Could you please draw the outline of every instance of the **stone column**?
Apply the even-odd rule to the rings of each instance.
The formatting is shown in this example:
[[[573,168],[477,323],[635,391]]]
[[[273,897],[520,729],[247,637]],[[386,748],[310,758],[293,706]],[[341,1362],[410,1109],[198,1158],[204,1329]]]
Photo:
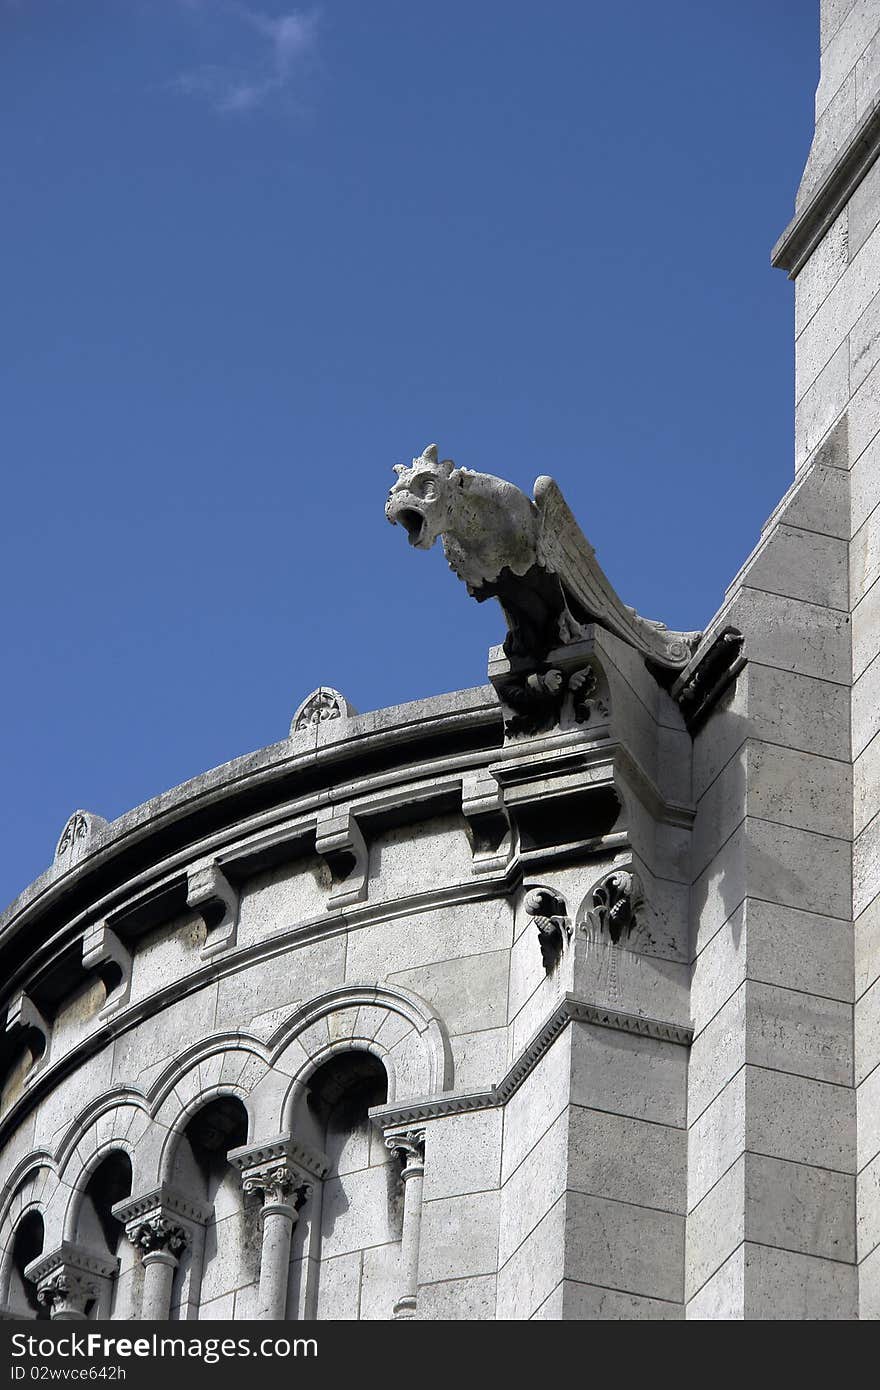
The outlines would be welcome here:
[[[287,1317],[287,1300],[292,1238],[300,1210],[308,1199],[315,1184],[319,1184],[329,1170],[326,1158],[286,1133],[274,1138],[232,1150],[228,1154],[229,1161],[241,1174],[243,1191],[247,1194],[258,1193],[263,1203],[260,1215],[262,1242],[257,1316],[264,1320],[281,1320]]]
[[[180,1255],[191,1239],[191,1233],[187,1228],[164,1215],[158,1213],[141,1221],[132,1223],[125,1229],[129,1240],[142,1251],[144,1282],[141,1318],[145,1320],[164,1321],[169,1320],[174,1274],[178,1266]]]
[[[259,1193],[263,1203],[260,1215],[262,1239],[258,1304],[258,1318],[265,1320],[284,1320],[287,1309],[287,1292],[292,1238],[299,1211],[310,1195],[312,1185],[305,1180],[305,1174],[289,1161],[280,1161],[245,1172],[242,1182],[244,1193]]]
[[[385,1144],[402,1162],[402,1179],[404,1186],[404,1205],[401,1247],[401,1294],[393,1308],[393,1319],[416,1319],[416,1309],[424,1169],[425,1130],[408,1130],[386,1135]]]
[[[140,1316],[142,1320],[167,1321],[170,1317],[174,1276],[181,1258],[192,1242],[194,1232],[210,1218],[211,1206],[162,1185],[138,1197],[126,1199],[112,1207],[113,1215],[123,1223],[129,1241],[141,1252],[144,1277],[142,1304]]]

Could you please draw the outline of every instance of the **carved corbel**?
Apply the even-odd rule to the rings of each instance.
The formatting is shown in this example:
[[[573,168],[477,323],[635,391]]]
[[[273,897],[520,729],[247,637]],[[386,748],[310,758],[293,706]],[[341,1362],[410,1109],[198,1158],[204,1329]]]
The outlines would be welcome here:
[[[616,945],[630,936],[636,926],[639,912],[644,907],[644,899],[641,883],[637,875],[629,867],[619,867],[606,874],[593,888],[589,900],[591,905],[587,913],[588,929],[600,938],[606,936]]]
[[[130,995],[132,962],[131,954],[104,920],[89,927],[84,933],[82,947],[83,966],[89,970],[94,970],[105,985],[106,999],[99,1012],[99,1018],[104,1019],[127,1003]]]
[[[324,860],[331,874],[332,884],[328,899],[328,907],[340,908],[364,901],[367,896],[368,870],[368,850],[355,814],[349,807],[323,807],[319,813],[316,829],[316,853]]]
[[[207,937],[201,949],[201,957],[208,958],[236,944],[239,910],[239,891],[229,880],[221,867],[215,861],[205,860],[192,865],[188,871],[187,886],[187,906],[200,912],[207,930]]]
[[[48,1060],[51,1036],[51,1025],[28,994],[21,992],[13,998],[8,1007],[6,1019],[5,1030],[8,1034],[19,1033],[32,1052],[33,1060],[28,1076],[28,1080],[39,1068],[44,1066]],[[35,1034],[41,1041],[36,1051],[32,1045]]]
[[[479,874],[490,868],[504,868],[510,860],[513,846],[510,820],[505,807],[503,793],[495,777],[485,772],[476,772],[462,777],[462,813],[467,825],[473,856],[472,871]]]
[[[528,889],[523,902],[524,910],[533,920],[537,929],[543,964],[546,973],[550,974],[560,962],[564,950],[571,937],[572,929],[565,900],[556,890],[540,886]]]

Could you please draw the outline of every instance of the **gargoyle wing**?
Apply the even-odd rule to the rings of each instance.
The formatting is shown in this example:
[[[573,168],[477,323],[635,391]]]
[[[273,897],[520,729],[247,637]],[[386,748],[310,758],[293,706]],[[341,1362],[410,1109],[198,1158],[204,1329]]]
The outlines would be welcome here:
[[[622,602],[596,560],[594,548],[583,534],[555,481],[543,475],[534,483],[533,496],[540,515],[536,560],[542,567],[557,574],[567,597],[573,599],[576,618],[578,609],[585,611],[590,619],[607,628],[654,662],[672,669],[682,669],[690,659],[700,634],[670,631],[663,623],[641,617],[635,610]]]

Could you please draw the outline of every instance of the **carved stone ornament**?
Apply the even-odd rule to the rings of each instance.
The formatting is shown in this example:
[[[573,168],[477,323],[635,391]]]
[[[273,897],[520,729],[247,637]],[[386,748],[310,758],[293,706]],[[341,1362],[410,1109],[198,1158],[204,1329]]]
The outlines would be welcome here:
[[[247,1195],[258,1194],[265,1205],[287,1204],[297,1211],[305,1204],[311,1192],[311,1183],[304,1181],[305,1175],[297,1168],[288,1162],[282,1161],[268,1164],[245,1174],[242,1179],[242,1189]]]
[[[308,729],[316,729],[319,724],[329,721],[349,718],[358,713],[340,692],[332,688],[322,686],[315,690],[300,704],[293,717],[290,728],[290,734],[294,735]]]
[[[86,854],[95,835],[107,827],[108,823],[104,818],[83,810],[76,810],[67,821],[57,843],[54,857],[56,861],[63,860],[77,861]]]
[[[701,634],[671,632],[664,624],[643,618],[621,601],[596,560],[593,547],[584,536],[553,478],[538,477],[531,501],[518,487],[495,476],[455,467],[451,460],[439,460],[437,445],[430,445],[410,466],[396,465],[397,481],[391,489],[385,508],[387,520],[406,529],[410,545],[426,551],[441,537],[448,563],[478,603],[496,597],[509,625],[504,647],[509,658],[524,656],[539,664],[553,649],[582,639],[586,622],[598,622],[661,667],[678,671],[688,663]]]
[[[561,894],[547,887],[534,887],[527,892],[523,901],[524,911],[533,919],[538,932],[539,943],[545,971],[550,974],[561,958],[564,948],[571,936],[572,929],[565,901]]]
[[[97,1280],[93,1277],[78,1271],[58,1271],[43,1282],[37,1290],[37,1301],[49,1309],[53,1317],[65,1314],[84,1317],[88,1304],[99,1298],[99,1288]]]
[[[598,676],[593,667],[589,665],[568,675],[558,669],[552,668],[512,677],[498,684],[498,695],[515,713],[505,719],[506,737],[534,736],[559,724],[566,695],[571,696],[573,717],[578,724],[585,723],[595,716],[605,718],[609,712],[607,703],[601,696]]]
[[[673,697],[677,699],[689,731],[693,736],[709,716],[725,692],[733,683],[745,665],[745,659],[742,654],[744,638],[740,630],[728,625],[716,636],[693,669],[678,679],[672,690]]]
[[[592,905],[587,915],[590,926],[598,935],[607,935],[614,944],[630,935],[636,923],[638,913],[644,902],[640,881],[631,870],[621,868],[608,873],[592,890]]]
[[[187,1246],[191,1233],[184,1227],[159,1213],[127,1228],[126,1233],[130,1241],[146,1255],[155,1251],[165,1251],[176,1256]]]
[[[53,1319],[83,1319],[89,1304],[99,1299],[103,1282],[115,1276],[120,1265],[116,1257],[106,1257],[68,1242],[63,1242],[61,1246],[31,1262],[25,1269],[25,1277],[36,1285],[38,1302],[49,1308]]]
[[[424,1129],[413,1129],[386,1135],[385,1143],[390,1152],[399,1158],[403,1166],[402,1175],[405,1179],[423,1170],[426,1133]]]

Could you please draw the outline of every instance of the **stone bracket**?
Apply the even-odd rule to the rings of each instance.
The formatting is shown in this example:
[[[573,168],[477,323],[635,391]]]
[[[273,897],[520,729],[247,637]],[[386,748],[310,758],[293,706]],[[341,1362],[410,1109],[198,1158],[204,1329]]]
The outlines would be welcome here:
[[[220,865],[212,860],[202,860],[189,867],[187,875],[187,906],[198,911],[204,920],[207,931],[207,937],[201,949],[201,958],[209,958],[236,944],[239,913],[239,891],[229,880]]]
[[[28,1075],[28,1080],[48,1061],[51,1037],[51,1026],[28,993],[20,992],[11,1001],[8,1007],[5,1028],[7,1034],[19,1033],[24,1034],[36,1032],[43,1040],[43,1050],[35,1057]]]
[[[82,962],[85,969],[95,971],[104,983],[107,991],[105,1002],[99,1011],[99,1018],[104,1019],[126,1004],[129,998],[131,985],[132,955],[105,921],[99,921],[85,930],[82,943]]]
[[[504,868],[509,863],[513,852],[513,838],[511,825],[504,801],[504,795],[495,777],[483,771],[463,775],[461,787],[462,814],[467,824],[472,850],[472,872],[483,874],[487,869]]]
[[[332,885],[328,898],[328,907],[339,908],[366,901],[368,888],[368,850],[356,816],[350,807],[324,807],[319,813],[316,828],[315,850],[330,870]]]

